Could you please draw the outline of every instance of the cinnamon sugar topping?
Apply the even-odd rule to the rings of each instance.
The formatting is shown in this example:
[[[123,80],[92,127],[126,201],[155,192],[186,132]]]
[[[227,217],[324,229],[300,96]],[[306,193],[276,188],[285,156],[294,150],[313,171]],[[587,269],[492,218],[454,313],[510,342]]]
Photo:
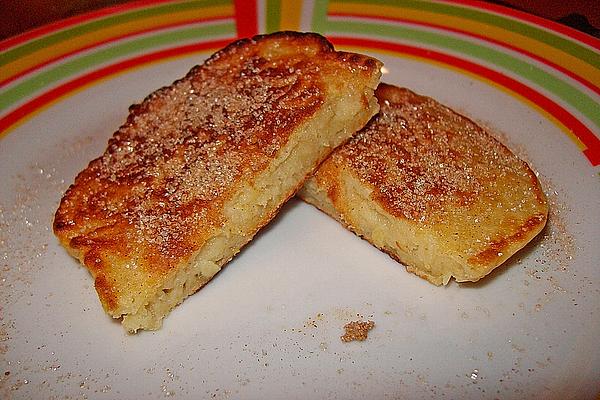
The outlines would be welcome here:
[[[231,46],[210,59],[205,65],[193,68],[185,78],[148,96],[141,104],[132,106],[126,123],[114,134],[105,153],[77,178],[78,189],[71,192],[67,203],[73,207],[73,215],[65,209],[57,217],[57,227],[76,224],[83,230],[96,232],[85,243],[101,240],[105,243],[115,242],[115,246],[124,246],[121,242],[150,244],[157,248],[160,256],[172,259],[193,250],[190,237],[202,229],[209,230],[211,223],[219,223],[218,218],[211,214],[245,176],[252,176],[261,171],[285,144],[291,131],[302,121],[313,114],[323,102],[322,84],[318,70],[323,67],[323,59],[314,62],[301,52],[279,58],[262,54],[254,46]],[[220,63],[225,58],[230,62]]]
[[[487,196],[499,190],[494,183],[504,175],[524,173],[514,167],[521,162],[502,145],[474,123],[431,99],[404,90],[397,99],[398,93],[390,93],[389,98],[382,102],[379,116],[355,136],[335,155],[348,160],[362,181],[372,184],[374,194],[391,213],[413,220],[419,220],[426,223],[432,219],[439,221],[450,207],[457,206],[467,206],[483,195]],[[378,97],[386,98],[385,89],[380,86]],[[501,188],[502,192],[512,188]],[[525,180],[531,179],[524,175]]]

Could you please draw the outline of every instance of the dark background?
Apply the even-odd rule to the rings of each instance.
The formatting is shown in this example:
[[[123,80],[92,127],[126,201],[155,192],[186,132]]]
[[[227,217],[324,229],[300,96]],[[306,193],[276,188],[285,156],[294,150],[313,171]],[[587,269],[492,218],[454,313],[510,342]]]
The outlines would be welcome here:
[[[0,0],[0,40],[23,32],[44,24],[100,8],[128,2],[132,0]],[[507,6],[549,19],[560,22],[600,38],[600,0],[493,0],[489,2]]]

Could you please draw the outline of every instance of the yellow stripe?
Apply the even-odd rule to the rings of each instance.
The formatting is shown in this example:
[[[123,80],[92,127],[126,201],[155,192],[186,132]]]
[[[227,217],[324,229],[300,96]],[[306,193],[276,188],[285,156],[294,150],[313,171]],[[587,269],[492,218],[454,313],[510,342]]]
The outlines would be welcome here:
[[[0,76],[7,78],[20,73],[40,64],[61,56],[97,43],[109,40],[113,38],[142,31],[151,28],[157,28],[174,24],[197,20],[198,18],[229,17],[234,16],[234,9],[232,5],[203,8],[200,14],[197,10],[187,10],[173,13],[158,17],[154,16],[127,22],[102,28],[96,31],[87,33],[67,41],[62,41],[15,60],[7,64],[0,68]]]
[[[481,76],[469,71],[448,64],[423,57],[404,53],[367,47],[353,46],[335,46],[347,51],[362,52],[369,51],[392,56],[412,59],[441,67],[470,77],[479,81],[490,85],[512,97],[524,103],[537,111],[553,123],[569,137],[581,151],[587,149],[584,143],[577,137],[563,124],[555,117],[534,102],[523,96],[487,78]]]
[[[281,30],[292,30],[296,31],[300,30],[301,19],[302,11],[302,1],[290,0],[282,0],[281,5]]]
[[[414,22],[422,22],[452,29],[459,29],[476,35],[488,37],[497,41],[526,50],[542,58],[550,61],[584,78],[596,86],[600,87],[600,70],[580,59],[544,43],[512,31],[483,23],[459,17],[438,14],[431,12],[398,7],[366,4],[349,4],[332,2],[329,6],[329,12],[346,14],[351,14],[375,18],[383,16],[402,19]]]

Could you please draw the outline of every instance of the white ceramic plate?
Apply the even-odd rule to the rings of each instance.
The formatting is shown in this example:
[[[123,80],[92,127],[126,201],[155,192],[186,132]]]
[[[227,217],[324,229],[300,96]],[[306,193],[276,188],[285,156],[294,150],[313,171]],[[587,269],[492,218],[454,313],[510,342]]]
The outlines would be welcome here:
[[[244,2],[136,2],[61,22],[0,43],[0,174],[2,181],[0,199],[0,398],[106,398],[415,398],[590,399],[600,393],[600,268],[599,92],[599,41],[546,21],[484,3],[406,2],[392,6],[374,2]],[[436,287],[406,272],[403,267],[310,206],[294,200],[207,286],[169,314],[161,330],[129,336],[102,311],[89,274],[59,246],[51,231],[52,216],[63,193],[79,171],[102,152],[110,135],[125,120],[127,107],[159,87],[170,83],[235,37],[282,29],[323,31],[339,48],[365,52],[385,61],[384,80],[433,97],[485,125],[536,170],[552,204],[549,225],[539,237],[481,283]],[[341,343],[344,323],[360,319],[377,323],[366,342]]]

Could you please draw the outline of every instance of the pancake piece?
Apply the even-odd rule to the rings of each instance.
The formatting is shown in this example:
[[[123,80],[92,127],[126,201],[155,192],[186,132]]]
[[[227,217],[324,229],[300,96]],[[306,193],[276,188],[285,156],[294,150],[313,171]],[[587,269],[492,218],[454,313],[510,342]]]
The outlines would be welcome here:
[[[95,280],[95,287],[106,313],[121,319],[126,330],[159,329],[164,316],[174,307],[206,283],[275,215],[282,204],[293,195],[323,159],[337,146],[362,127],[379,109],[373,92],[379,81],[381,62],[365,56],[335,51],[324,37],[314,34],[281,32],[235,42],[210,57],[203,65],[194,67],[184,78],[151,94],[140,104],[132,106],[127,120],[112,137],[105,152],[78,175],[62,199],[54,219],[54,231],[67,250],[88,268]]]
[[[453,276],[458,282],[479,280],[524,246],[541,231],[546,222],[548,210],[545,196],[535,175],[527,165],[475,123],[430,98],[418,95],[407,89],[381,84],[375,92],[381,107],[380,113],[347,143],[335,150],[299,192],[300,197],[341,222],[348,228],[404,264],[408,270],[436,285],[447,284]]]

